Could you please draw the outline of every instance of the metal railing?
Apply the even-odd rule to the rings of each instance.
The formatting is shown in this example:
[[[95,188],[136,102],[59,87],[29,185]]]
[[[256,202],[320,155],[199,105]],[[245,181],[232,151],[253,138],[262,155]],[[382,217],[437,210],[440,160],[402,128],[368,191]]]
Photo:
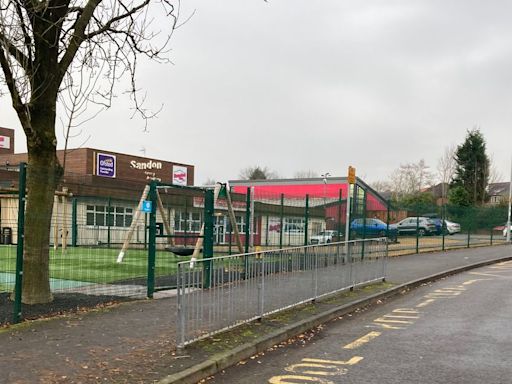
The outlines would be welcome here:
[[[177,284],[178,288],[178,346],[182,347],[194,341],[288,308],[362,284],[385,279],[386,268],[387,242],[385,238],[373,239],[315,245],[273,250],[198,260],[194,262],[182,262],[178,264]]]

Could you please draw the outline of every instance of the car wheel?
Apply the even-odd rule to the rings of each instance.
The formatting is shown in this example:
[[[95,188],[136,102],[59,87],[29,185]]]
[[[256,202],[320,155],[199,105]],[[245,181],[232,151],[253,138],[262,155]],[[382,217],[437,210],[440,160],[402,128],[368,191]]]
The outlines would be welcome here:
[[[419,228],[418,231],[418,235],[421,236],[425,236],[426,234],[426,230],[423,228]]]
[[[378,232],[378,237],[386,237],[386,231],[382,231],[384,230]]]

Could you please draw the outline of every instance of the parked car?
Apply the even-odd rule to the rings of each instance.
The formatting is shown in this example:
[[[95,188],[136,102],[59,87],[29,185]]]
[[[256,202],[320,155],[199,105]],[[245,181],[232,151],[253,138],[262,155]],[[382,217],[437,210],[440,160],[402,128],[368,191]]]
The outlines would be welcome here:
[[[444,221],[445,225],[445,230],[447,234],[452,235],[458,233],[460,233],[461,229],[460,224],[458,223],[452,222],[448,220],[446,220]]]
[[[436,227],[436,229],[435,234],[439,235],[442,234],[443,230],[443,221],[442,219],[438,217],[436,213],[432,213],[428,214],[425,214],[421,217],[425,217],[431,220],[432,220]]]
[[[374,218],[365,218],[367,219],[360,218],[362,219],[356,219],[351,222],[350,229],[355,236],[361,237],[363,236],[368,238],[373,237],[387,237],[391,240],[396,240],[397,236],[397,229],[395,225],[391,224],[389,226],[381,220]]]
[[[398,234],[418,234],[419,236],[430,235],[437,233],[437,229],[435,224],[433,220],[426,217],[409,217],[402,220],[396,224]]]
[[[334,230],[326,230],[319,232],[317,235],[311,236],[310,240],[310,244],[323,244],[338,241],[338,232]]]

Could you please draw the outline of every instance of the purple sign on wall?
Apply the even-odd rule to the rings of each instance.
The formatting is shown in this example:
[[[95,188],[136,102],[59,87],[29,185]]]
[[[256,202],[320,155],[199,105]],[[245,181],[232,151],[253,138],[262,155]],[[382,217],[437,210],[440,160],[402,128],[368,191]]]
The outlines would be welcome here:
[[[114,155],[101,153],[97,153],[96,166],[96,175],[104,177],[115,178],[116,176],[116,156]]]

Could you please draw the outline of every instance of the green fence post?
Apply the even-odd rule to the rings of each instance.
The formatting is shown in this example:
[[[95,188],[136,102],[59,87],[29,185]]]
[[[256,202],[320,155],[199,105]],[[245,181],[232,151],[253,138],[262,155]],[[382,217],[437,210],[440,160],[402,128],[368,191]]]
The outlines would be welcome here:
[[[493,243],[493,230],[491,227],[490,232],[490,244],[492,247]]]
[[[420,253],[419,252],[419,215],[417,211],[416,214],[416,218],[417,216],[416,225],[416,254]]]
[[[203,259],[211,259],[204,262],[203,277],[203,288],[208,289],[211,285],[211,276],[213,251],[214,237],[214,189],[209,189],[205,191],[204,218],[204,230],[203,253]]]
[[[249,186],[247,189],[246,201],[246,205],[245,226],[245,253],[249,253],[250,241],[250,235],[251,231],[250,224],[251,214],[250,210],[251,202],[251,189]]]
[[[233,229],[230,221],[228,221],[229,231],[229,237],[228,250],[228,254],[231,255],[232,255],[232,247],[233,233]]]
[[[111,218],[113,221],[114,216],[113,212],[111,212],[112,207],[111,206],[111,198],[110,195],[107,199],[107,247],[110,248],[111,244]]]
[[[144,212],[144,247],[145,251],[147,249],[148,241],[148,217],[147,213]]]
[[[21,320],[22,310],[21,300],[22,296],[23,262],[24,240],[25,203],[26,199],[25,195],[26,191],[26,163],[22,162],[19,165],[19,181],[18,204],[18,215],[17,238],[16,269],[15,283],[14,300],[13,322],[17,323]]]
[[[363,191],[363,206],[362,210],[363,214],[363,240],[361,250],[361,258],[364,258],[365,247],[365,243],[367,228],[367,205],[366,207],[367,201],[367,192],[364,188]]]
[[[467,244],[467,248],[470,248],[470,238],[471,226],[469,226],[468,229]]]
[[[446,213],[445,206],[443,203],[442,210],[442,224],[441,228],[442,232],[442,251],[445,251],[445,238],[447,230],[446,229],[446,221],[445,223],[446,217]]]
[[[386,222],[386,237],[389,238],[389,230],[390,218],[391,200],[388,199],[387,201],[387,205]]]
[[[77,245],[78,236],[77,219],[77,211],[78,199],[73,197],[72,202],[72,226],[71,230],[72,242],[72,247],[76,247]]]
[[[337,236],[337,240],[338,242],[341,241],[341,228],[342,204],[342,190],[341,187],[339,191],[338,210],[338,223],[337,228],[338,226]]]
[[[188,243],[188,236],[189,220],[188,203],[188,199],[186,196],[185,201],[185,219],[184,226],[185,224],[184,233],[185,236],[183,241],[184,242],[184,246],[187,247]]]
[[[267,213],[266,220],[265,237],[265,244],[268,248],[269,242],[268,243],[269,238],[269,216]],[[262,219],[263,221],[263,217],[262,215]]]
[[[284,194],[281,194],[280,216],[280,225],[279,244],[279,249],[282,249],[283,247],[283,243],[284,223]]]
[[[152,180],[150,184],[149,196],[148,197],[151,202],[151,210],[149,214],[149,229],[148,250],[147,293],[147,298],[153,298],[153,294],[155,289],[155,275],[156,253],[156,207],[157,203],[156,192],[156,181]]]
[[[309,217],[309,194],[306,194],[305,201],[305,220],[304,233],[305,231],[304,238],[304,246],[308,245],[308,231],[309,225],[308,227]]]

